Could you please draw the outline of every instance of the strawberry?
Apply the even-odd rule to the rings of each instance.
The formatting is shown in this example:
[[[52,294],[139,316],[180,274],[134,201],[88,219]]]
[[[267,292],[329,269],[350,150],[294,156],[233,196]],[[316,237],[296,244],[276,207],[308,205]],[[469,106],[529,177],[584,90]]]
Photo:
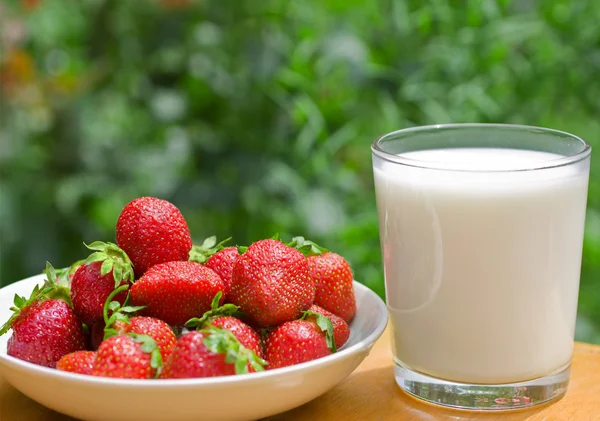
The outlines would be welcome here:
[[[231,332],[225,329],[211,327],[198,331],[193,331],[185,334],[179,339],[167,364],[161,378],[189,378],[222,376],[247,373],[251,371],[262,371],[266,362],[259,357],[252,351],[244,347]]]
[[[111,336],[103,342],[98,349],[95,361],[90,375],[117,378],[140,379],[150,379],[155,377],[159,374],[163,364],[161,355],[155,342],[148,336],[131,333],[126,335]]]
[[[222,245],[231,239],[229,238],[218,244],[215,235],[204,240],[203,244],[199,246],[193,246],[190,252],[190,260],[203,264],[217,273],[221,278],[225,285],[224,296],[226,297],[231,287],[231,281],[233,269],[233,265],[239,256],[238,247],[225,247]]]
[[[137,307],[127,305],[123,306],[117,301],[112,300],[122,294],[128,289],[128,285],[123,285],[118,288],[109,295],[104,306],[103,313],[104,321],[100,324],[94,324],[92,328],[92,338],[93,342],[99,342],[112,336],[132,333],[140,335],[147,335],[155,341],[164,360],[168,358],[177,339],[173,331],[169,325],[162,320],[149,317],[138,316],[129,318],[129,315],[137,312],[145,308],[141,306]],[[99,331],[100,327],[104,330]],[[110,317],[107,315],[111,312]]]
[[[64,356],[59,360],[56,366],[58,370],[66,371],[81,374],[90,374],[96,357],[96,353],[92,351],[78,351],[71,353]]]
[[[253,351],[258,356],[262,358],[262,341],[260,335],[251,327],[239,319],[232,316],[237,315],[238,307],[232,304],[225,304],[219,308],[219,302],[221,298],[221,293],[218,293],[214,298],[211,306],[211,310],[206,312],[200,319],[193,318],[184,324],[188,328],[195,328],[200,329],[209,327],[211,325],[218,328],[222,328],[231,332],[240,342],[243,346]]]
[[[269,364],[269,369],[279,368],[306,362],[326,356],[336,351],[332,324],[327,318],[316,313],[307,312],[304,317],[315,317],[315,321],[302,319],[290,321],[280,325],[268,333],[265,342],[265,348],[264,355]]]
[[[242,312],[250,316],[262,327],[274,326],[297,318],[314,303],[315,286],[309,275],[307,259],[301,252],[275,239],[266,239],[254,243],[235,261],[232,277],[232,286],[228,296],[229,301],[238,306]]]
[[[240,257],[237,247],[227,247],[217,252],[206,261],[205,266],[210,268],[216,272],[223,280],[225,284],[225,297],[227,294],[231,288],[233,268],[234,262]]]
[[[68,296],[61,286],[52,283],[51,279],[56,276],[49,276],[43,287],[36,285],[28,299],[15,295],[14,300],[13,314],[10,318],[0,329],[0,336],[12,328],[13,332],[7,343],[7,351],[8,355],[36,364],[48,367],[55,367],[58,361],[65,355],[85,348],[85,339],[81,322],[77,318],[71,306],[62,299],[68,300]]]
[[[196,262],[184,261],[178,261],[155,265],[146,272],[132,287],[130,292],[132,303],[138,306],[146,306],[142,313],[149,316],[159,318],[172,325],[183,325],[191,318],[201,315],[211,308],[211,300],[219,292],[223,292],[224,284],[220,277],[212,270]]]
[[[191,236],[187,223],[179,210],[171,202],[152,197],[142,197],[134,200],[125,206],[118,219],[116,226],[116,244],[125,251],[133,263],[136,277],[140,277],[151,267],[158,264],[174,261],[187,260],[192,246]]]
[[[341,317],[348,323],[353,319],[356,311],[356,301],[353,286],[353,275],[349,264],[343,257],[335,253],[329,251],[302,237],[295,237],[290,245],[295,247],[304,252],[308,257],[310,275],[316,285],[315,304]]]
[[[335,341],[336,348],[341,348],[347,341],[350,335],[350,330],[349,326],[344,319],[314,304],[305,314],[305,318],[312,321],[317,322],[316,318],[319,317],[312,314],[313,313],[319,314],[328,318],[331,322],[333,326],[333,333]]]
[[[104,338],[105,321],[100,321],[93,324],[89,330],[89,349],[93,350],[93,351],[97,350]]]
[[[128,282],[133,282],[134,276],[131,262],[126,253],[113,243],[94,242],[88,248],[95,251],[88,258],[76,271],[71,281],[71,298],[75,312],[81,321],[89,326],[103,319],[103,308],[106,300],[113,290]],[[115,299],[122,304],[127,296],[124,292]]]
[[[177,339],[173,331],[169,325],[163,321],[159,319],[149,317],[137,316],[129,319],[129,324],[128,322],[117,320],[112,327],[120,334],[135,333],[150,336],[155,342],[158,347],[164,362],[168,359],[176,343]]]

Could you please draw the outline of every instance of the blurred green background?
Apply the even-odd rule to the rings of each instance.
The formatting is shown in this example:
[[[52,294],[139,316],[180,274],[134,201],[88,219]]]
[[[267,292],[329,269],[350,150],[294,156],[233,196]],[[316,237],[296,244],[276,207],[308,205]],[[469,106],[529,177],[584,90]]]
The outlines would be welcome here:
[[[600,149],[600,2],[596,0],[563,1],[549,0],[428,0],[315,0],[311,1],[259,0],[188,1],[184,0],[13,0],[0,3],[1,42],[0,181],[0,279],[2,286],[41,271],[46,259],[61,267],[87,254],[81,242],[114,239],[114,225],[121,208],[136,196],[153,195],[173,201],[187,218],[196,243],[208,235],[230,236],[240,245],[280,231],[284,237],[302,233],[349,258],[357,279],[383,295],[383,282],[371,169],[370,142],[384,132],[415,125],[455,122],[501,122],[544,126],[576,133]],[[600,163],[593,159],[576,339],[600,343]]]

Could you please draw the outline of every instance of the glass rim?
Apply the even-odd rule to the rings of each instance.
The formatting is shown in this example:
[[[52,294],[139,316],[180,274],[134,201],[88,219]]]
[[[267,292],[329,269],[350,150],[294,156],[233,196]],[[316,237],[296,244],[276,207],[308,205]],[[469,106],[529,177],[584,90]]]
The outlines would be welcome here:
[[[418,168],[459,172],[488,173],[502,173],[550,169],[574,164],[583,160],[591,155],[591,145],[580,137],[564,131],[536,126],[494,123],[451,123],[445,124],[415,126],[390,132],[378,137],[372,142],[371,149],[373,154],[386,161],[406,166]],[[380,145],[387,139],[394,137],[438,130],[453,129],[459,128],[465,129],[476,128],[488,128],[522,130],[534,131],[552,135],[558,135],[579,142],[584,148],[580,151],[571,155],[545,161],[537,161],[521,168],[493,169],[472,169],[451,167],[445,163],[419,160],[400,156],[383,150]]]

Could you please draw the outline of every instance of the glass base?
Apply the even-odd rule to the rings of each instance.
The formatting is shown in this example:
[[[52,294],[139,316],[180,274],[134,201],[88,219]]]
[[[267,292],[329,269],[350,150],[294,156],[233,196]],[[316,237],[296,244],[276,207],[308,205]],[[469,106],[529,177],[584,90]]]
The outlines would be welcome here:
[[[565,393],[569,382],[570,365],[565,366],[553,373],[545,377],[517,383],[488,385],[477,385],[453,382],[432,377],[412,371],[397,360],[394,368],[396,381],[402,390],[417,398],[430,403],[457,409],[481,411],[499,411],[525,408],[544,403],[561,396]]]

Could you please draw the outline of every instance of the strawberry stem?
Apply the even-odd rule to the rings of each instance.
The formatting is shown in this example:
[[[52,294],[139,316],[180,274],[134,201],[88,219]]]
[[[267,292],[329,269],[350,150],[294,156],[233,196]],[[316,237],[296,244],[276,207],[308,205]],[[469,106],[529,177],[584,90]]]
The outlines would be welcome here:
[[[107,298],[104,305],[103,310],[103,316],[105,324],[107,327],[109,325],[109,321],[108,312],[113,301],[112,300],[120,293],[125,291],[130,287],[126,284],[115,289]],[[119,303],[115,301],[116,304],[120,307]],[[114,312],[114,308],[113,306],[113,310]]]
[[[128,304],[130,295],[128,294],[123,306],[117,301],[112,301],[118,294],[127,290],[129,285],[125,284],[115,290],[108,296],[103,309],[103,316],[105,324],[104,331],[104,340],[119,333],[113,326],[116,321],[120,321],[129,324],[131,324],[128,314],[133,314],[145,308],[145,306],[129,306]],[[109,310],[112,314],[108,317]]]

